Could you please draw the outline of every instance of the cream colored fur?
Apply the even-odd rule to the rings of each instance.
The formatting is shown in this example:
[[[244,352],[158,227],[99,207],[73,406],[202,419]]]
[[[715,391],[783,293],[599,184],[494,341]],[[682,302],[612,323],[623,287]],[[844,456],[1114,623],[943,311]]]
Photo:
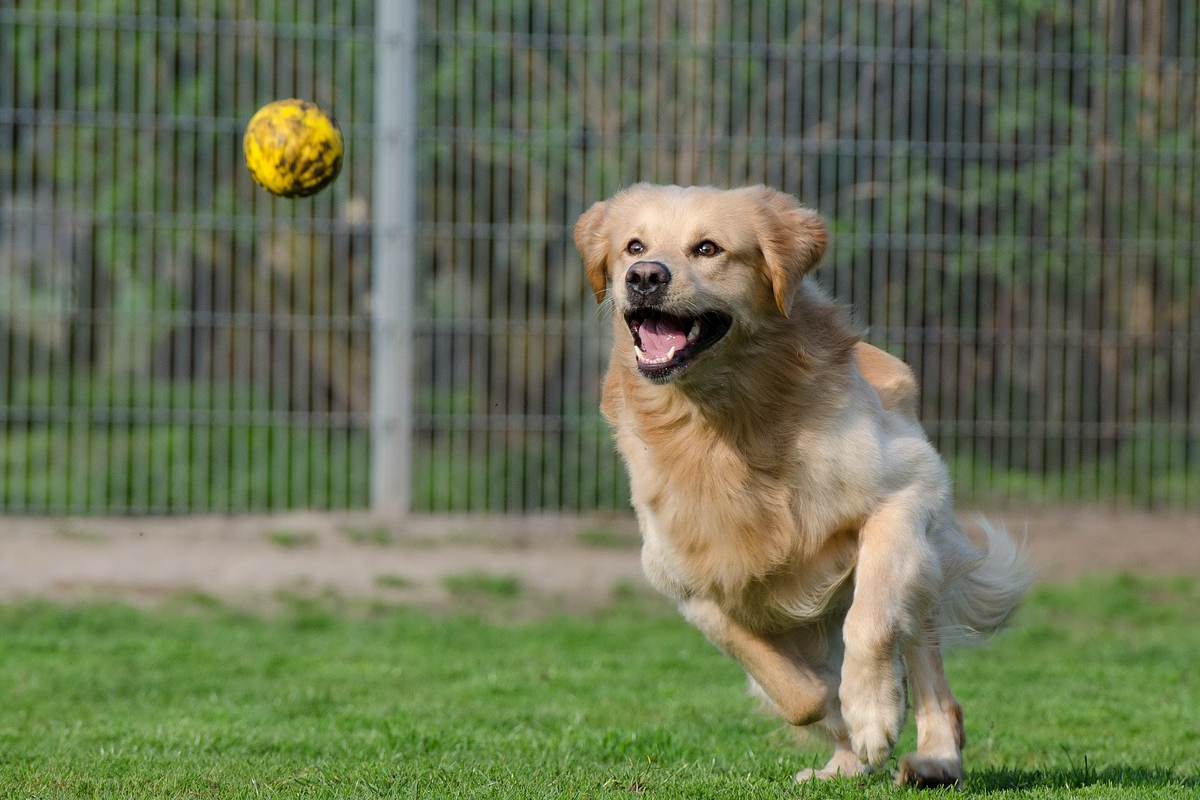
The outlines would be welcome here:
[[[918,750],[900,761],[897,781],[921,786],[962,784],[962,715],[941,667],[940,642],[946,634],[962,640],[1003,626],[1028,585],[1022,555],[1003,531],[991,528],[986,550],[970,544],[953,512],[948,471],[917,423],[917,387],[910,369],[893,357],[862,342],[845,309],[825,297],[807,276],[825,252],[828,234],[818,215],[765,186],[734,190],[638,184],[588,209],[576,224],[575,239],[596,297],[611,307],[615,343],[601,403],[626,464],[643,537],[642,559],[646,575],[710,640],[745,667],[755,687],[790,724],[821,726],[832,738],[835,752],[825,768],[799,773],[798,780],[860,773],[885,766],[905,721],[905,678],[918,728]],[[666,380],[641,374],[625,314],[640,305],[631,265],[659,264],[670,281],[655,291],[656,310],[683,318],[717,310],[733,321],[726,335]]]

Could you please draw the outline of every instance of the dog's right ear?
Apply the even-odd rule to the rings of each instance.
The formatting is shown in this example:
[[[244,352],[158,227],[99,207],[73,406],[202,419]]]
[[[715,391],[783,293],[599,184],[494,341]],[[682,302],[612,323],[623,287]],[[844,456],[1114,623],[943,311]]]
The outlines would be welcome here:
[[[605,299],[607,291],[607,275],[609,255],[609,242],[604,230],[608,207],[608,201],[602,201],[594,204],[581,215],[574,228],[574,238],[576,246],[583,260],[586,273],[597,302],[601,302]]]

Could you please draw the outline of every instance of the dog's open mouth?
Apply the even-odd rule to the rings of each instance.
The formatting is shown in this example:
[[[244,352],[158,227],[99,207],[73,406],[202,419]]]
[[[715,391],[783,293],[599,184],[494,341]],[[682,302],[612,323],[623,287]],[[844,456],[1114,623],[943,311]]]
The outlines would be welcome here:
[[[680,317],[651,310],[637,310],[626,314],[626,321],[632,334],[638,367],[642,374],[653,379],[664,380],[677,373],[699,354],[718,342],[729,330],[733,321],[729,315],[716,311],[707,312],[694,317]]]

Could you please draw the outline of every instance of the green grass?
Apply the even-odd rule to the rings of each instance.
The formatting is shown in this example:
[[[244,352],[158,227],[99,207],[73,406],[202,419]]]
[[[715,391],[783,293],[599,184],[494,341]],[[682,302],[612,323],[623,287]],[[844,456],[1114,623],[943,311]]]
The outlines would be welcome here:
[[[445,576],[440,583],[453,595],[462,598],[474,598],[485,603],[489,598],[498,599],[512,599],[521,594],[522,588],[518,577],[510,575],[496,575],[481,571]]]
[[[629,529],[617,531],[603,528],[595,528],[580,531],[576,537],[576,541],[583,546],[607,549],[621,549],[639,546],[641,539],[636,530]]]
[[[388,573],[376,576],[374,583],[377,587],[395,589],[405,589],[418,585],[418,582],[399,574]]]
[[[193,596],[156,611],[109,605],[60,606],[39,602],[0,606],[0,784],[6,797],[191,798],[475,797],[482,798],[589,797],[870,798],[913,797],[882,777],[799,788],[790,776],[826,755],[821,745],[800,743],[745,696],[742,673],[664,606],[638,595],[593,615],[489,622],[476,617],[294,598],[270,614],[248,614]],[[1001,798],[1165,798],[1200,797],[1200,583],[1114,577],[1035,591],[1016,628],[982,649],[956,653],[947,660],[951,680],[968,713],[967,794]],[[912,747],[911,724],[900,747]]]
[[[316,533],[309,531],[282,530],[267,531],[264,535],[269,542],[285,549],[292,549],[316,546],[319,542],[319,537]]]
[[[348,540],[356,544],[366,544],[380,546],[387,546],[393,544],[395,539],[391,531],[387,526],[379,525],[369,525],[365,526],[348,526],[343,529],[343,533]]]

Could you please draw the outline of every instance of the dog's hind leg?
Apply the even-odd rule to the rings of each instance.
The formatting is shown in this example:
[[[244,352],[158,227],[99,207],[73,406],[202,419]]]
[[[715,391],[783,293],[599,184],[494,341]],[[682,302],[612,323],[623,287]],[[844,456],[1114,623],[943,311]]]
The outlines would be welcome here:
[[[962,749],[965,745],[962,708],[951,692],[944,670],[939,647],[935,641],[919,641],[908,644],[903,653],[917,728],[917,751],[903,757],[899,763],[896,783],[920,788],[947,786],[961,788],[963,779]]]

